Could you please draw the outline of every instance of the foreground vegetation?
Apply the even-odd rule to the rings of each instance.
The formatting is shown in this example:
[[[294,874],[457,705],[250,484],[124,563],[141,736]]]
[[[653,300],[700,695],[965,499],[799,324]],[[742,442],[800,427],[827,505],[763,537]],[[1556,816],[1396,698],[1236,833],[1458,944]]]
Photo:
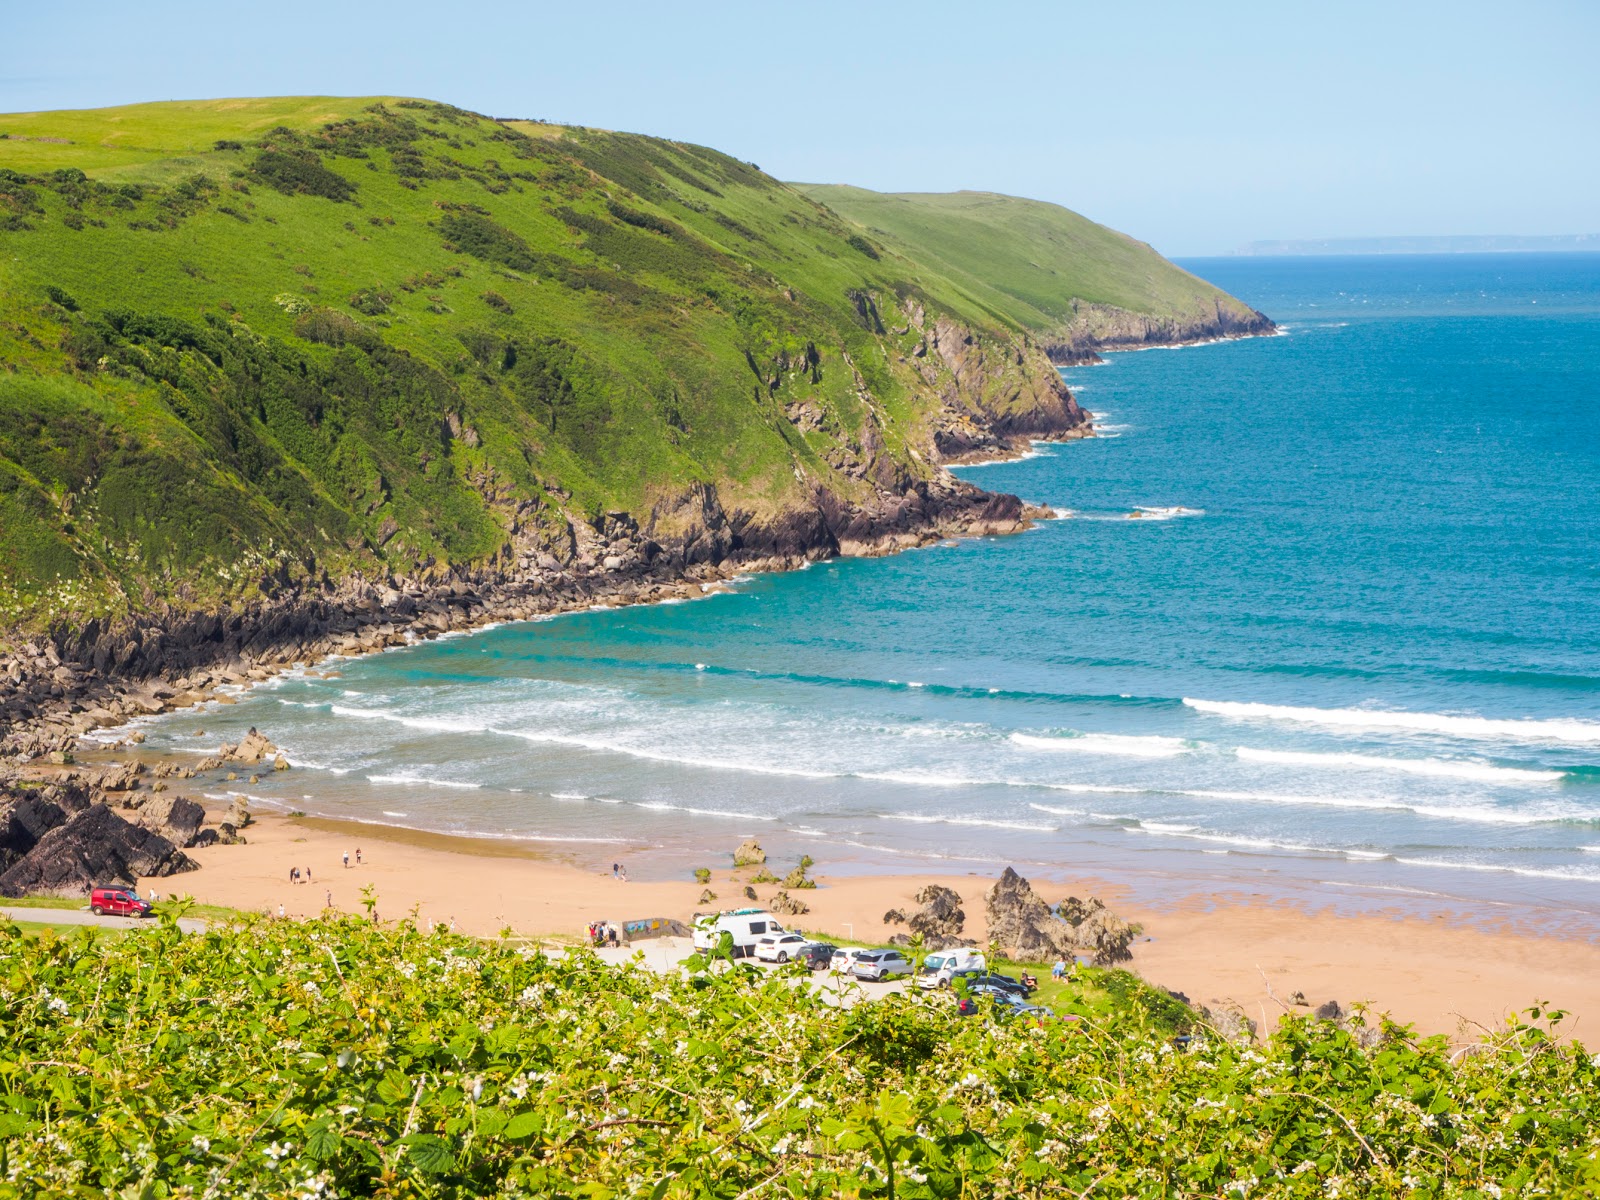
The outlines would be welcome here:
[[[1180,1047],[1136,1002],[1093,1021],[1032,1027],[959,1017],[942,997],[886,999],[841,1012],[776,976],[694,974],[682,979],[607,967],[583,950],[553,961],[532,948],[350,918],[304,923],[257,920],[184,937],[167,916],[147,937],[29,936],[0,925],[0,1193],[15,1196],[883,1196],[1493,1196],[1567,1194],[1597,1183],[1597,1059],[1553,1039],[1546,1023],[1515,1025],[1465,1055],[1387,1024],[1365,1031],[1291,1017],[1260,1047],[1206,1036]]]

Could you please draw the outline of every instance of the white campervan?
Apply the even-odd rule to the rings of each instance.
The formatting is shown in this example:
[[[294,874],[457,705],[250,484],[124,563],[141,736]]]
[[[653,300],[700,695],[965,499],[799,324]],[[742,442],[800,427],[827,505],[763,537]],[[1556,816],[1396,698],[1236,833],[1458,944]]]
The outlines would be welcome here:
[[[986,967],[986,960],[982,951],[966,948],[955,948],[931,953],[924,959],[915,981],[918,986],[924,988],[948,987],[955,972],[969,970],[983,971]]]
[[[758,939],[770,934],[779,934],[787,932],[774,916],[765,910],[749,908],[714,914],[697,915],[693,924],[693,944],[696,950],[705,951],[713,949],[718,945],[722,933],[727,932],[733,937],[734,957],[746,957],[753,954]]]

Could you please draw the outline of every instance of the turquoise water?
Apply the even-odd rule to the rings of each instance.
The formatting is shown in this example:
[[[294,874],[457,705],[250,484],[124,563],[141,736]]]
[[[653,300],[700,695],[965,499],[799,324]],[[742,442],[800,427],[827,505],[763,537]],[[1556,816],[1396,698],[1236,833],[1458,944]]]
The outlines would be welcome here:
[[[1065,513],[1031,532],[754,579],[695,603],[584,613],[414,646],[338,667],[339,678],[289,678],[205,718],[206,739],[256,723],[303,766],[250,789],[269,804],[439,830],[548,840],[597,859],[629,855],[638,874],[759,834],[770,848],[903,870],[1018,862],[1045,872],[1151,872],[1205,887],[1210,881],[1524,900],[1600,912],[1600,255],[1213,261],[1185,264],[1280,320],[1284,337],[1114,355],[1107,365],[1064,372],[1103,436],[961,473]],[[154,722],[151,742],[199,750],[190,715]]]

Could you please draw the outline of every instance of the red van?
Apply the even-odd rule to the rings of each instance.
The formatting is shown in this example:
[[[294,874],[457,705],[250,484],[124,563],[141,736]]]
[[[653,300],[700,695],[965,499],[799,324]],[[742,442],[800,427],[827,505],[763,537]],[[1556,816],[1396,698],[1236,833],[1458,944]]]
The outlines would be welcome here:
[[[107,887],[97,887],[92,890],[90,909],[95,915],[110,915],[144,917],[151,915],[153,910],[152,905],[141,897],[131,888]]]

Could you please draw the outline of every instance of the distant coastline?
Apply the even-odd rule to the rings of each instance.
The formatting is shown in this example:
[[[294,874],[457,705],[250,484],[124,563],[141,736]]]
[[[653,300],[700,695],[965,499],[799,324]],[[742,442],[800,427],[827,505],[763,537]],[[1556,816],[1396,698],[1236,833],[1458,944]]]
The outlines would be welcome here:
[[[1254,241],[1228,253],[1228,257],[1469,254],[1518,253],[1600,253],[1600,233],[1539,236],[1503,235],[1431,236],[1402,236]]]

